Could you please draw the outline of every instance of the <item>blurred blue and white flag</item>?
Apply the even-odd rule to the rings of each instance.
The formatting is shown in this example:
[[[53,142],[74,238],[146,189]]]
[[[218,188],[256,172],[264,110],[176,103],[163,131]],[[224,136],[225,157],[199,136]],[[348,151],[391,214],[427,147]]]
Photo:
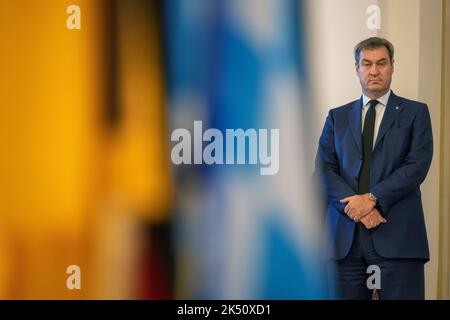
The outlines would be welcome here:
[[[290,0],[227,0],[219,1],[197,0],[168,0],[165,8],[167,33],[166,38],[169,97],[169,117],[172,129],[183,127],[192,131],[194,119],[203,121],[203,129],[216,128],[225,134],[227,129],[268,129],[270,142],[270,129],[279,129],[279,161],[277,173],[273,175],[260,175],[261,164],[229,165],[187,165],[174,167],[177,186],[177,211],[176,230],[179,294],[181,298],[222,299],[327,299],[323,264],[320,259],[321,214],[312,185],[312,164],[307,162],[307,154],[316,152],[304,147],[312,145],[307,141],[309,112],[307,75],[301,2]],[[226,149],[224,142],[224,156],[237,150]]]

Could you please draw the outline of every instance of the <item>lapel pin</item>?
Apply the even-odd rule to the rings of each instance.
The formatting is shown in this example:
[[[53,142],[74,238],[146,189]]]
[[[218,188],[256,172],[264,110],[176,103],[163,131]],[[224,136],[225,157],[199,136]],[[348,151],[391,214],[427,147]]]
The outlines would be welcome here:
[[[397,106],[394,108],[397,110],[400,108]]]

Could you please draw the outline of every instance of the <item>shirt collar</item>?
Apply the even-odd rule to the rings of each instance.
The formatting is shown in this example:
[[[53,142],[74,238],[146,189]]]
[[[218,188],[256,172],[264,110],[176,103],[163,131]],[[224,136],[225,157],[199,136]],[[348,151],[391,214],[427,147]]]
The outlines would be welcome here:
[[[391,90],[389,90],[386,94],[381,97],[377,99],[379,103],[380,103],[385,106],[386,106],[390,96],[391,92]],[[366,106],[369,102],[371,99],[365,95],[364,94],[362,95],[363,101],[363,106]]]

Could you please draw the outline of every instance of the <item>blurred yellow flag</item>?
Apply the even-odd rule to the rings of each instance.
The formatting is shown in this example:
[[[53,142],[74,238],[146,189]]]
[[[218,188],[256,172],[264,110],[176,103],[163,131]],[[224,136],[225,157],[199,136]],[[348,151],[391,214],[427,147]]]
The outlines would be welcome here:
[[[40,0],[1,0],[0,6],[0,178],[0,298],[69,298],[92,297],[90,281],[84,281],[80,291],[66,289],[66,267],[75,263],[84,271],[88,270],[97,226],[102,224],[100,207],[114,197],[124,199],[137,219],[155,222],[165,219],[170,199],[164,128],[162,70],[158,32],[148,21],[148,16],[140,15],[139,8],[123,7],[124,11],[118,15],[117,31],[108,29],[116,23],[113,19],[112,1],[100,0],[78,0],[74,8],[71,1]],[[107,127],[104,114],[112,101],[119,107],[120,116],[114,129]],[[111,82],[116,84],[117,92],[111,92]],[[96,276],[85,272],[85,280]]]

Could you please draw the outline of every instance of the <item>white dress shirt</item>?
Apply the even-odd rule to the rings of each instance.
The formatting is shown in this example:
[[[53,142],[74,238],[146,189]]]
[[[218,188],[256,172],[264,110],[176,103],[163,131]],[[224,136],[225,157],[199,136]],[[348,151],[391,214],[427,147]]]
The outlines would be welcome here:
[[[375,121],[374,136],[373,145],[374,147],[377,137],[377,136],[382,120],[386,107],[391,91],[390,89],[386,94],[376,100],[379,102],[375,107],[376,114]],[[362,119],[362,127],[361,132],[363,131],[364,125],[365,116],[369,108],[369,103],[371,99],[365,95],[363,93],[362,98],[363,98]]]

